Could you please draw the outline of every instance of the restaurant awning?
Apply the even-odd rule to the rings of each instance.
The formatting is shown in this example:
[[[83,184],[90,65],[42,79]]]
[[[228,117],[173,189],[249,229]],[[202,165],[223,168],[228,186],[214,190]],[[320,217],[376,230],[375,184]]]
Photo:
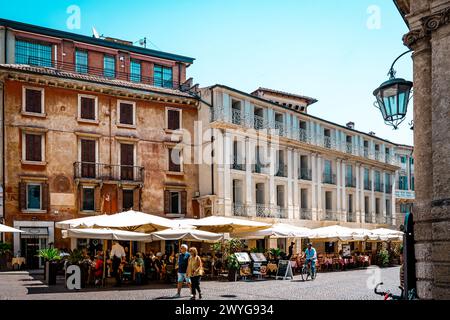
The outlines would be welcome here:
[[[215,242],[221,240],[224,236],[221,234],[214,233],[191,228],[178,228],[174,229],[168,229],[151,233],[152,239],[156,241],[161,240],[175,240],[196,241]]]
[[[212,232],[221,233],[230,233],[247,232],[259,230],[268,228],[272,225],[265,223],[244,219],[235,218],[220,216],[211,216],[206,218],[198,219],[190,219],[174,220],[181,226],[186,226],[188,225],[195,226],[199,229]]]
[[[72,219],[61,221],[55,223],[56,228],[67,229],[85,227],[91,227],[93,226],[99,221],[107,216],[106,214],[102,214],[104,215],[87,216],[87,217]]]
[[[337,225],[330,226],[313,229],[311,235],[308,237],[311,239],[317,239],[334,241],[338,240],[345,241],[353,240],[353,235],[357,232],[351,231],[353,229]]]
[[[258,230],[250,232],[238,233],[233,234],[233,238],[234,237],[241,239],[261,239],[265,237],[278,238],[308,238],[311,234],[311,229],[303,227],[299,227],[293,226],[286,224],[281,223],[277,223],[268,228],[262,230]]]
[[[370,230],[371,231],[373,235],[377,236],[379,238],[376,240],[385,241],[391,241],[398,242],[403,240],[403,235],[405,234],[401,231],[384,228],[380,228],[376,229]]]
[[[63,238],[68,238],[91,239],[110,240],[131,241],[151,241],[151,235],[145,233],[141,233],[115,229],[103,228],[96,229],[88,228],[84,229],[76,229],[62,230]]]

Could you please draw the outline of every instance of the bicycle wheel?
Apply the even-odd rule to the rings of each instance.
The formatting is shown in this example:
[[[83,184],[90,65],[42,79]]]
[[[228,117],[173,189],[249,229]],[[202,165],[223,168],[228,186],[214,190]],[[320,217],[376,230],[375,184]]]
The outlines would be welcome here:
[[[306,281],[307,280],[309,275],[308,268],[304,266],[303,266],[301,270],[301,275],[302,281]]]

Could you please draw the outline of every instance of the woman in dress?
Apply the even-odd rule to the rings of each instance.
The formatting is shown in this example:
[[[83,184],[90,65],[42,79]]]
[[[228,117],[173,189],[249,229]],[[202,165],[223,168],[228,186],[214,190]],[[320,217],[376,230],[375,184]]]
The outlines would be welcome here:
[[[191,300],[196,300],[196,293],[198,290],[199,299],[202,299],[202,296],[200,286],[200,279],[204,272],[203,267],[202,261],[200,257],[196,248],[194,247],[189,248],[190,257],[188,261],[188,266],[186,276],[190,278],[191,284],[191,291],[192,295]]]

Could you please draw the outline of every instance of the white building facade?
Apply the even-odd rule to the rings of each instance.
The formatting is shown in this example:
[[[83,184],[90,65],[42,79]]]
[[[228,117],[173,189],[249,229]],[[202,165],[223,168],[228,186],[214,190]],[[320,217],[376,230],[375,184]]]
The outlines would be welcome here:
[[[204,156],[211,154],[210,162],[199,164],[200,180],[200,216],[217,215],[236,216],[265,221],[279,221],[303,226],[314,227],[337,223],[352,226],[396,226],[396,173],[398,169],[395,144],[372,135],[354,130],[352,124],[341,126],[305,113],[308,107],[317,100],[311,98],[262,88],[250,94],[221,85],[200,89],[202,101],[198,116],[204,131],[203,141],[204,149],[212,146],[212,152],[204,152]]]

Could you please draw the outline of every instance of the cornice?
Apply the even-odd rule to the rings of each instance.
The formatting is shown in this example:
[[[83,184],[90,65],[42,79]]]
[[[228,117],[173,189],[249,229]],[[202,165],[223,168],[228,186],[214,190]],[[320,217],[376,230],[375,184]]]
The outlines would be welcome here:
[[[421,26],[422,27],[412,30],[403,36],[403,41],[404,45],[413,50],[416,43],[420,40],[424,39],[429,38],[432,33],[441,27],[450,23],[450,6],[437,12],[433,14],[420,18]]]

